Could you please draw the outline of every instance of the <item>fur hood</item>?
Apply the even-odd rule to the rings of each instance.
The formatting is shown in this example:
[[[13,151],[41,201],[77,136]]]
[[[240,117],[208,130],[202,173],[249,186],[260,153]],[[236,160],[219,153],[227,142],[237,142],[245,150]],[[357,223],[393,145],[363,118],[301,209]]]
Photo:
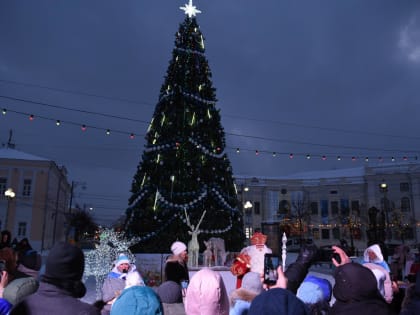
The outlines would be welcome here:
[[[383,255],[379,246],[380,245],[374,244],[366,249],[364,252],[364,260],[365,262],[382,263],[384,260]],[[375,253],[376,257],[373,261],[370,261],[368,251],[371,251]]]
[[[239,288],[231,292],[230,297],[230,302],[231,306],[233,306],[237,300],[242,300],[248,302],[252,302],[252,301],[258,294],[242,288]]]

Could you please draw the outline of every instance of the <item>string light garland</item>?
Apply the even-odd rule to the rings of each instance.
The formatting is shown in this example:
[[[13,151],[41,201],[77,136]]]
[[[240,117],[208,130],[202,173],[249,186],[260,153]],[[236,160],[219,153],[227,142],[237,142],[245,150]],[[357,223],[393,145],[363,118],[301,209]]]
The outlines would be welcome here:
[[[54,122],[55,125],[60,126],[66,124],[80,127],[81,131],[86,131],[88,128],[97,130],[102,131],[107,135],[111,135],[111,129],[98,127],[93,125],[89,125],[72,121],[57,119],[44,116],[31,114],[17,111],[9,109],[3,109],[3,114],[5,117],[7,113],[13,113],[18,115],[22,115],[28,117],[30,121],[34,121],[36,116],[37,120],[38,119]],[[113,129],[112,132],[116,134],[120,134],[127,135],[131,139],[135,139],[135,136],[145,136],[142,134],[138,134],[131,132]]]
[[[78,126],[82,132],[86,132],[88,128],[94,130],[103,131],[107,137],[111,135],[111,129],[107,128],[103,128],[92,125],[59,119],[56,119],[44,116],[31,114],[25,112],[21,112],[5,108],[2,108],[2,116],[7,117],[9,113],[11,113],[28,117],[31,122],[35,120],[35,118],[42,120],[53,121],[57,126],[61,126],[65,124],[76,126]],[[235,147],[234,150],[238,154],[245,152],[249,152],[253,151],[256,156],[263,154],[269,154],[274,158],[284,156],[288,156],[290,160],[303,155],[308,161],[318,154],[288,153],[277,151],[257,150]],[[394,155],[390,156],[385,156],[381,155],[376,158],[377,162],[385,162],[387,159],[394,163],[396,160],[409,161],[418,161],[418,156],[417,151],[411,151],[407,150],[406,152],[416,153],[411,155],[403,154],[399,156]],[[359,160],[366,162],[366,163],[372,160],[372,156],[347,155],[339,154],[334,156],[337,161],[342,161],[349,158],[353,163]],[[191,138],[187,141],[193,142],[205,153],[212,155],[215,157],[219,157],[225,154],[225,152],[212,153],[212,150],[208,148],[197,140]],[[137,137],[144,137],[144,134],[137,134],[137,133],[113,129],[112,134],[117,134],[126,135],[130,140],[134,140]],[[146,151],[151,150],[159,150],[165,147],[170,148],[173,146],[169,144],[157,145],[155,148],[146,148]],[[328,155],[321,153],[320,158],[325,161],[328,159]],[[227,146],[226,149],[234,149]]]
[[[238,155],[244,152],[255,152],[255,155],[265,154],[273,157],[282,156],[287,156],[290,160],[294,160],[298,157],[303,157],[307,160],[312,160],[317,157],[322,160],[325,161],[329,159],[333,160],[342,161],[346,159],[356,162],[360,160],[363,161],[368,162],[372,160],[372,157],[367,156],[343,155],[337,155],[331,154],[327,155],[323,154],[313,154],[297,153],[277,152],[273,152],[265,150],[256,150],[241,148],[235,148],[234,152]],[[385,160],[389,160],[394,163],[396,160],[409,161],[418,161],[418,155],[413,155],[409,156],[405,155],[402,155],[397,158],[394,156],[378,156],[377,159],[380,162],[384,162]],[[233,148],[227,146],[226,148],[233,149]]]

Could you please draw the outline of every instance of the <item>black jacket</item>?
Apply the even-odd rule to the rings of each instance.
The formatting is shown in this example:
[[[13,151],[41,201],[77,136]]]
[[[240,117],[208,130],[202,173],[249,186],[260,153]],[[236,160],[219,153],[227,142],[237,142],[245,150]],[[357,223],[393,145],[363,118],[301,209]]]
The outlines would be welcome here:
[[[166,263],[165,268],[165,281],[173,281],[179,284],[184,280],[189,281],[189,276],[188,269],[187,265],[173,257],[169,257]]]
[[[74,297],[70,293],[51,284],[43,282],[41,282],[37,292],[27,297],[13,308],[10,315],[44,315],[48,314],[71,315],[100,315],[99,309]]]
[[[372,271],[369,269],[357,263],[348,263],[337,268],[334,275],[335,283],[333,290],[333,294],[336,300],[330,311],[329,315],[352,315],[356,314],[371,315],[395,315],[389,304],[386,303],[379,291],[377,287],[377,281]]]

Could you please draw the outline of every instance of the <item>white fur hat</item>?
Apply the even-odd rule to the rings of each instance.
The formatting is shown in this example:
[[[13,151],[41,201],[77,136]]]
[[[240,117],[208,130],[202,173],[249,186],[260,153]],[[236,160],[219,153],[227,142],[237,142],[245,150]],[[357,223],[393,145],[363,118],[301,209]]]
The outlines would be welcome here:
[[[171,250],[174,255],[178,255],[182,253],[183,251],[187,250],[187,249],[186,245],[183,242],[177,241],[171,245]]]

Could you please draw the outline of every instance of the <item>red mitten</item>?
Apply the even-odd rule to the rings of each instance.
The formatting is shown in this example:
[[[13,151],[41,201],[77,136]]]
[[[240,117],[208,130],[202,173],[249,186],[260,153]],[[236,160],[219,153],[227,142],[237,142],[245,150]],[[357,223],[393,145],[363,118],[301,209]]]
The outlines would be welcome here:
[[[250,264],[251,258],[249,255],[245,254],[242,253],[237,256],[234,261],[231,267],[231,271],[233,275],[237,276],[241,276],[248,272],[250,269]]]

